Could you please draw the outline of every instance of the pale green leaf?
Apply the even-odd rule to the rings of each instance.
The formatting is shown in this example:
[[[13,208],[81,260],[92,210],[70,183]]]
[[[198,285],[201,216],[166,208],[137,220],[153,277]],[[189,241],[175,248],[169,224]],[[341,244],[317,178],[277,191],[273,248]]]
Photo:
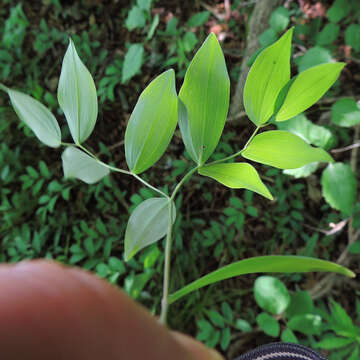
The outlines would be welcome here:
[[[300,137],[308,143],[317,146],[327,149],[329,149],[334,142],[334,138],[330,130],[322,126],[317,125],[308,120],[305,114],[300,114],[290,119],[282,122],[276,122],[276,125],[279,130],[286,130]]]
[[[204,276],[185,286],[169,296],[169,301],[171,304],[189,293],[208,285],[216,282],[237,276],[253,273],[274,273],[279,272],[283,273],[304,272],[335,272],[350,277],[355,277],[355,274],[350,270],[335,263],[314,258],[298,256],[285,256],[276,255],[272,256],[265,256],[255,257],[243,260],[227,265]]]
[[[188,124],[196,157],[195,161],[200,165],[204,164],[213,152],[219,140],[225,124],[229,103],[230,87],[230,83],[223,54],[220,45],[217,40],[216,36],[212,33],[207,38],[195,55],[185,75],[184,82],[179,93],[179,97],[185,106],[188,114]]]
[[[249,72],[244,89],[244,106],[247,114],[252,122],[258,126],[265,123],[273,115],[276,101],[278,94],[290,79],[290,64],[291,42],[293,29],[290,29],[275,43],[261,52],[257,57]]]
[[[325,25],[325,26],[317,36],[316,39],[316,43],[319,45],[328,45],[334,42],[337,38],[339,34],[340,29],[339,25],[333,23],[329,23]]]
[[[121,82],[124,83],[131,79],[134,75],[136,75],[141,68],[143,60],[143,57],[144,49],[142,44],[131,44],[125,56],[124,62],[122,70],[122,78]]]
[[[3,86],[1,88],[8,93],[13,107],[18,116],[34,133],[39,140],[48,146],[56,148],[61,144],[61,132],[57,121],[53,114],[41,103],[28,95],[18,91],[12,90]]]
[[[322,174],[321,182],[323,195],[325,199],[330,205],[332,207],[343,212],[347,216],[351,215],[356,198],[357,186],[357,180],[350,166],[343,163],[335,163],[333,164],[329,164]]]
[[[145,247],[159,240],[167,234],[168,230],[170,217],[169,210],[170,203],[168,199],[164,198],[151,198],[144,201],[137,206],[131,215],[128,222],[125,235],[125,260],[128,261],[139,251]],[[176,217],[176,209],[174,203],[171,201],[172,211],[172,222],[174,222]]]
[[[273,197],[267,188],[263,183],[254,167],[247,163],[226,163],[224,164],[220,164],[208,165],[203,167],[198,170],[199,174],[210,177],[218,181],[229,188],[233,188],[237,189],[244,188],[255,192],[273,201]]]
[[[319,315],[309,314],[302,314],[300,315],[296,315],[290,319],[287,325],[291,330],[298,331],[304,334],[309,335],[319,335],[321,332],[321,326],[322,320],[320,316]]]
[[[160,17],[157,13],[154,17],[151,25],[147,35],[146,40],[150,40],[153,36],[157,27],[159,24]]]
[[[177,96],[175,86],[175,78],[174,71],[171,69],[161,74],[152,81],[141,94],[131,115],[125,134],[125,150],[126,160],[130,170],[134,173],[138,174],[144,171],[153,165],[162,156],[170,142],[176,127],[178,115],[177,114]]]
[[[292,118],[305,110],[318,101],[327,91],[331,87],[338,77],[345,64],[343,63],[331,63],[327,64],[323,64],[307,69],[299,74],[291,85],[287,94],[284,102],[280,109],[276,115],[276,121],[283,121]]]
[[[360,106],[356,103],[354,99],[350,98],[343,98],[338,100],[332,105],[331,110],[331,118],[332,122],[339,126],[347,127],[351,127],[355,125],[360,124]]]
[[[72,137],[75,143],[79,144],[85,141],[90,135],[95,125],[98,113],[98,105],[95,85],[91,75],[88,70],[79,58],[71,38],[69,45],[64,57],[58,87],[58,101],[60,106],[64,113],[69,126]]]
[[[315,148],[306,143],[303,139],[287,131],[277,130],[272,131],[267,131],[255,136],[251,142],[241,154],[244,158],[283,169],[293,169],[298,168],[313,162],[332,162],[333,160],[329,154],[324,150],[320,148]]]
[[[317,347],[328,350],[332,350],[344,347],[354,342],[354,339],[350,338],[343,338],[331,335],[330,335],[317,342]]]
[[[298,64],[298,71],[301,72],[307,69],[321,64],[328,63],[332,62],[333,60],[331,52],[327,49],[319,46],[315,46],[315,47],[309,49],[303,56],[296,59],[298,61],[294,61]]]
[[[210,12],[208,11],[203,11],[195,14],[188,20],[187,25],[189,27],[196,27],[201,26],[206,23],[210,15]]]
[[[360,25],[358,24],[350,24],[347,28],[345,32],[345,38],[346,44],[350,46],[356,51],[360,51]]]
[[[267,313],[263,312],[256,317],[256,319],[257,323],[262,330],[268,335],[274,337],[278,337],[280,332],[280,326],[278,321],[273,317]]]
[[[270,21],[269,22],[272,29],[279,33],[279,32],[284,31],[287,27],[289,23],[290,19],[290,14],[288,9],[282,6],[277,7],[272,13],[270,17]]]
[[[307,177],[313,173],[318,169],[319,163],[315,162],[295,169],[289,169],[283,170],[283,172],[284,174],[292,176],[296,178],[296,179],[301,178]]]
[[[338,22],[346,16],[351,10],[351,6],[349,1],[347,0],[336,0],[332,5],[327,12],[327,16],[331,22],[336,23]]]
[[[131,31],[136,28],[141,28],[145,26],[146,20],[144,12],[139,6],[133,6],[131,10],[129,12],[125,23],[126,27],[129,31]]]
[[[254,296],[257,304],[264,310],[272,314],[278,315],[285,311],[288,306],[290,302],[290,296],[286,287],[283,282],[276,278],[271,276],[261,276],[256,279],[254,286]]]
[[[76,178],[81,180],[88,184],[92,184],[97,182],[107,175],[109,174],[109,169],[100,163],[95,159],[91,157],[82,151],[74,147],[70,146],[62,153],[62,161],[64,173],[65,178]]]

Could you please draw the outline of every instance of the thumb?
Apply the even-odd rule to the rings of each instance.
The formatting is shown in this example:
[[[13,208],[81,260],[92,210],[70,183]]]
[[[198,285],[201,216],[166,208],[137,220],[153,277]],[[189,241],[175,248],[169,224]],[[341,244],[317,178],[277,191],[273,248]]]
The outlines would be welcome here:
[[[212,360],[220,359],[203,345],[183,335],[170,332],[163,326],[141,306],[132,301],[126,294],[100,279],[83,270],[61,266],[53,262],[45,261],[33,261],[10,265],[0,265],[0,337],[1,359],[8,360],[16,359],[41,360],[46,359],[59,360],[98,359],[117,360],[121,359],[144,360],[163,360],[167,359],[178,360]]]

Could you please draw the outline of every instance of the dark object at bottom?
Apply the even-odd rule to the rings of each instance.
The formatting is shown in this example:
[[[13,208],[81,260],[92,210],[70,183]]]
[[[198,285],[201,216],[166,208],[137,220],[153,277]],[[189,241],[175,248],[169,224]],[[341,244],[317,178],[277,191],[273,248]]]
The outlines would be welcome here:
[[[233,360],[328,360],[313,350],[302,345],[291,343],[271,343],[264,345],[260,346],[255,349],[248,352]]]

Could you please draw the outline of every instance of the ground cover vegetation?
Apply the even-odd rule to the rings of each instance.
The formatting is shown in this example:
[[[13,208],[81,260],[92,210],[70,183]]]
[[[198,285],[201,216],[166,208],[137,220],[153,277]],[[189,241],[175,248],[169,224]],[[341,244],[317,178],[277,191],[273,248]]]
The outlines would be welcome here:
[[[269,254],[296,254],[335,260],[356,270],[356,259],[359,252],[359,202],[356,196],[358,172],[357,160],[359,111],[357,94],[359,58],[359,7],[355,1],[332,1],[313,4],[303,1],[285,3],[274,11],[269,20],[269,29],[259,35],[259,47],[271,44],[290,26],[295,26],[293,56],[296,66],[292,73],[301,72],[313,66],[335,60],[347,62],[343,74],[325,98],[305,113],[276,125],[300,136],[307,142],[330,151],[337,163],[327,167],[317,163],[297,170],[259,169],[262,179],[268,182],[275,201],[271,203],[250,191],[228,190],[200,177],[186,185],[175,206],[183,211],[174,225],[172,285],[177,288],[228,263],[247,257]],[[224,2],[190,3],[180,9],[176,2],[138,1],[133,2],[97,1],[67,2],[56,1],[20,2],[4,1],[0,8],[0,24],[3,36],[0,45],[0,78],[7,86],[29,93],[53,110],[57,109],[56,91],[63,54],[71,35],[79,55],[92,73],[98,90],[100,115],[95,130],[97,136],[87,140],[87,146],[103,160],[122,168],[126,168],[122,139],[129,116],[141,91],[152,78],[170,66],[175,68],[179,86],[193,55],[211,29],[221,41],[232,82],[236,82],[245,42],[246,27],[255,4],[240,1]],[[3,95],[0,99],[1,225],[0,261],[17,261],[25,258],[46,257],[82,266],[121,286],[132,296],[157,313],[160,309],[164,242],[153,244],[128,262],[123,261],[123,238],[129,214],[144,200],[155,196],[154,192],[124,177],[111,176],[92,186],[64,179],[57,153],[36,142],[30,130],[19,121]],[[231,279],[191,294],[170,309],[169,320],[171,326],[195,335],[210,346],[215,346],[230,357],[257,343],[278,339],[304,343],[330,354],[330,359],[357,359],[359,351],[359,294],[356,280],[343,281],[340,286],[334,276],[291,274],[275,278],[250,276]],[[184,151],[180,134],[175,132],[170,148],[152,170],[144,174],[144,179],[166,191],[164,184],[176,182],[191,166],[190,155]],[[229,156],[240,148],[253,131],[247,126],[230,119],[212,160]],[[60,127],[64,138],[71,138],[64,119]],[[166,173],[165,180],[157,175]]]

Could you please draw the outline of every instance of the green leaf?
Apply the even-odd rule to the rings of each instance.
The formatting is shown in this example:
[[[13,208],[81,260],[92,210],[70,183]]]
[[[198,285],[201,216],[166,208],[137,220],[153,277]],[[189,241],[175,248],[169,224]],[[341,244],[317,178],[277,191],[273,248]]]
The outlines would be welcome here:
[[[217,311],[211,310],[207,312],[207,314],[209,318],[213,324],[219,327],[224,327],[225,323],[223,318]]]
[[[125,135],[125,150],[126,160],[130,170],[136,174],[143,172],[154,164],[162,155],[169,144],[175,129],[177,121],[177,96],[175,86],[175,78],[174,71],[171,69],[160,75],[151,82],[142,93],[139,98],[128,123]]]
[[[333,60],[331,53],[329,50],[319,46],[318,46],[311,48],[307,51],[305,55],[299,58],[297,62],[298,66],[298,71],[301,72],[307,69],[321,64],[328,63],[332,62]]]
[[[221,333],[221,338],[220,345],[222,350],[225,351],[228,347],[230,343],[231,339],[231,332],[229,327],[227,327],[223,329]]]
[[[347,216],[351,215],[356,198],[357,186],[357,182],[354,173],[349,165],[342,163],[336,163],[332,164],[329,164],[322,174],[321,180],[323,196],[330,206],[338,210],[339,210]]]
[[[275,117],[277,121],[283,121],[292,118],[305,110],[318,101],[327,91],[331,87],[338,77],[345,64],[343,63],[332,63],[328,64],[323,64],[307,69],[299,74],[291,85],[285,99],[283,104]]]
[[[332,162],[333,160],[327,152],[320,148],[315,148],[311,146],[299,137],[289,132],[280,130],[274,130],[272,131],[267,131],[255,136],[251,142],[241,154],[245,158],[282,169],[292,169],[300,167],[313,162]]]
[[[137,4],[141,9],[146,11],[149,12],[150,10],[150,8],[152,0],[137,0]]]
[[[281,341],[284,342],[298,343],[298,340],[292,330],[288,328],[286,328],[281,334]]]
[[[58,87],[58,102],[65,115],[73,139],[76,144],[84,142],[90,135],[95,125],[98,112],[98,105],[95,85],[91,75],[88,70],[79,58],[71,38],[69,45],[64,57]]]
[[[70,146],[62,153],[62,161],[64,173],[65,178],[76,178],[81,180],[86,183],[91,184],[95,183],[100,180],[104,177],[109,174],[109,169],[100,163],[96,160],[75,147]]]
[[[55,117],[43,104],[31,97],[21,92],[10,89],[2,85],[0,88],[7,92],[10,98],[13,107],[20,120],[24,122],[34,133],[39,140],[48,146],[56,148],[61,144],[61,132],[59,126]]]
[[[322,126],[316,125],[311,122],[307,118],[304,114],[300,114],[288,120],[281,122],[277,122],[276,125],[279,130],[286,130],[300,137],[308,143],[317,146],[327,149],[333,144],[334,138],[330,130]]]
[[[124,62],[122,70],[122,78],[121,83],[125,83],[129,80],[135,75],[136,75],[141,68],[143,61],[143,57],[144,49],[142,44],[131,44],[125,56]]]
[[[348,0],[336,0],[330,8],[327,13],[327,16],[331,22],[337,23],[338,22],[342,19],[350,12],[351,8],[351,6]]]
[[[356,103],[354,99],[350,98],[343,98],[338,100],[332,105],[331,110],[331,118],[332,122],[339,126],[347,127],[351,127],[360,123],[360,106]]]
[[[198,40],[193,32],[189,31],[187,32],[186,32],[183,38],[183,42],[184,48],[186,52],[189,52],[193,50],[198,41]]]
[[[222,312],[226,320],[231,323],[233,322],[233,315],[232,310],[230,306],[227,302],[222,302],[221,307]]]
[[[195,161],[200,165],[204,164],[213,152],[219,140],[225,124],[229,103],[230,87],[230,83],[223,54],[220,46],[215,35],[212,33],[207,38],[195,55],[185,75],[184,81],[179,94],[180,99],[186,108],[188,116],[188,125],[191,136],[195,154]],[[182,133],[183,138],[188,135]],[[192,151],[187,148],[188,152]]]
[[[241,319],[237,319],[235,324],[236,328],[244,332],[251,332],[252,330],[252,328],[248,321]]]
[[[336,337],[336,336],[331,335],[317,342],[317,347],[328,350],[338,349],[348,345],[355,341],[353,339]]]
[[[170,203],[168,199],[164,198],[151,198],[144,201],[139,205],[135,209],[131,215],[128,222],[125,235],[125,260],[128,261],[139,251],[145,247],[159,240],[167,234],[168,230],[170,217],[169,216],[169,207]],[[174,203],[171,201],[172,211],[172,222],[174,222],[176,217],[176,209]]]
[[[337,38],[339,34],[340,29],[339,25],[332,23],[328,23],[317,36],[316,39],[316,43],[319,45],[328,45],[334,42]]]
[[[278,337],[280,333],[280,327],[279,322],[270,315],[268,313],[262,312],[256,318],[256,320],[260,328],[268,335],[274,337]]]
[[[255,59],[260,52],[266,47],[270,46],[272,44],[278,39],[278,35],[276,31],[271,28],[270,28],[266,30],[261,34],[260,33],[258,40],[262,48],[262,49],[257,50],[253,56],[255,56],[254,61],[251,62],[251,65],[255,60]]]
[[[292,176],[296,178],[296,179],[300,178],[304,178],[307,177],[316,171],[319,165],[317,162],[316,162],[305,165],[299,168],[293,169],[287,169],[283,171],[284,174]]]
[[[321,326],[322,320],[320,316],[319,315],[309,314],[303,314],[301,315],[297,315],[293,317],[288,321],[287,325],[291,330],[298,331],[306,335],[319,335],[321,332]]]
[[[307,291],[298,291],[291,295],[291,300],[289,305],[286,310],[286,314],[288,318],[291,318],[297,315],[300,315],[308,313],[312,313],[314,308],[313,301],[310,295]]]
[[[297,256],[278,256],[265,256],[255,257],[243,260],[227,265],[204,276],[185,286],[169,296],[169,303],[171,304],[184,296],[198,289],[208,285],[222,280],[241,275],[253,273],[270,273],[281,272],[285,273],[300,272],[311,272],[315,271],[328,272],[335,272],[350,277],[355,277],[354,273],[348,269],[341,266],[335,263],[314,258]]]
[[[154,17],[151,25],[147,35],[146,40],[150,40],[152,38],[159,23],[160,18],[158,14],[157,13]]]
[[[197,155],[195,151],[193,141],[191,135],[189,123],[189,119],[187,110],[185,106],[182,102],[180,98],[178,98],[178,122],[184,144],[187,151],[192,159],[196,162],[197,162]]]
[[[248,189],[257,193],[273,201],[273,197],[267,188],[263,183],[254,167],[247,163],[226,163],[224,164],[217,164],[205,166],[198,170],[199,174],[212,178],[216,180],[229,188],[233,188],[237,189],[242,188]]]
[[[350,46],[356,51],[360,51],[360,25],[358,24],[352,24],[348,26],[345,32],[345,40],[346,44]]]
[[[261,52],[257,57],[249,72],[244,89],[244,106],[247,114],[252,122],[258,126],[265,123],[273,115],[276,101],[278,94],[290,79],[290,64],[291,42],[293,29],[290,29],[275,43]]]
[[[287,27],[290,21],[290,17],[289,10],[282,6],[280,6],[272,12],[269,23],[270,23],[271,28],[278,32],[278,33],[284,31]]]
[[[125,23],[126,27],[129,31],[131,31],[136,28],[141,28],[145,26],[146,19],[143,11],[140,7],[136,6],[133,6],[129,13]]]
[[[278,315],[285,311],[288,306],[290,302],[290,296],[286,287],[283,282],[276,278],[271,276],[261,276],[256,279],[254,286],[254,293],[255,299],[258,305],[264,310],[272,314]]]
[[[206,23],[210,15],[210,12],[208,11],[202,11],[204,12],[199,12],[194,15],[188,20],[187,25],[189,27],[196,27],[201,26]]]

